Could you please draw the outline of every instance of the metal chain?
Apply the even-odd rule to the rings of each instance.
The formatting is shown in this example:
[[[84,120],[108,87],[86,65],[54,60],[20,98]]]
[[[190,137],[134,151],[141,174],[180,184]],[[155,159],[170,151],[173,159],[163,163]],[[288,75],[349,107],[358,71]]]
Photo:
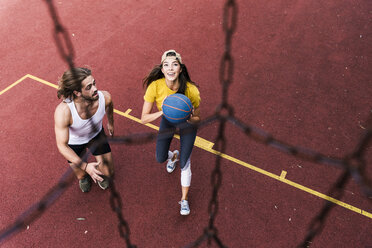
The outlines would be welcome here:
[[[222,102],[217,106],[215,116],[217,116],[219,120],[219,125],[218,134],[215,143],[216,149],[218,152],[216,159],[215,167],[211,174],[212,196],[208,207],[209,219],[208,227],[204,229],[202,236],[192,243],[185,247],[197,247],[206,239],[208,239],[208,245],[210,245],[213,239],[219,247],[226,247],[221,241],[218,236],[218,231],[215,225],[215,219],[218,213],[219,206],[218,199],[218,192],[222,182],[221,163],[222,158],[220,154],[224,153],[226,146],[225,130],[227,118],[233,115],[233,108],[228,103],[228,93],[229,87],[232,82],[233,72],[234,67],[233,60],[231,53],[232,36],[236,29],[238,8],[234,0],[227,0],[224,6],[223,15],[223,29],[225,33],[225,50],[221,60],[219,75],[220,82],[222,85]]]
[[[59,18],[55,7],[54,6],[53,0],[45,0],[48,6],[49,12],[54,24],[54,38],[60,55],[61,55],[62,59],[66,61],[70,69],[74,69],[74,49],[70,37],[68,33],[59,20]]]
[[[15,234],[26,229],[26,227],[40,217],[64,192],[74,181],[75,177],[71,168],[67,168],[69,169],[63,174],[58,183],[49,190],[38,202],[31,206],[12,223],[0,231],[0,244]],[[109,142],[114,144],[135,145],[151,142],[155,140],[158,135],[155,133],[141,133],[124,136],[119,136],[108,138]],[[126,237],[125,233],[129,233],[128,229],[125,226],[126,221],[121,217],[123,216],[120,212],[122,206],[120,196],[116,190],[111,193],[110,204],[114,211],[118,214],[119,224],[119,232],[122,237]],[[103,139],[99,139],[89,148],[93,151],[96,147],[104,141]],[[213,116],[203,121],[202,125],[206,125],[217,119]],[[87,160],[92,153],[88,152],[80,159],[83,161]],[[164,132],[160,137],[169,135],[168,132]],[[130,245],[127,247],[134,247],[136,246]],[[79,163],[77,167],[82,166]],[[110,185],[114,185],[113,181]]]
[[[224,7],[223,14],[223,30],[225,33],[225,49],[221,61],[219,75],[219,79],[222,86],[222,101],[219,107],[221,111],[224,108],[228,108],[227,98],[228,96],[228,88],[232,82],[233,76],[233,71],[234,65],[233,58],[231,54],[231,50],[232,38],[234,32],[235,32],[237,24],[237,19],[238,9],[237,5],[234,0],[227,0]]]
[[[4,242],[13,235],[26,229],[28,225],[29,225],[41,216],[67,189],[74,182],[75,176],[71,168],[68,168],[66,172],[62,176],[57,184],[52,187],[38,202],[30,207],[17,218],[18,219],[0,231],[0,244]],[[109,182],[112,184],[110,201],[112,209],[119,215],[120,213],[119,224],[119,232],[126,242],[128,247],[133,248],[136,246],[130,244],[129,239],[129,228],[126,228],[125,233],[122,229],[126,222],[125,221],[121,212],[121,201],[120,194],[115,190],[115,186],[113,180]],[[156,138],[156,134],[140,134],[136,135],[131,135],[120,137],[111,138],[110,142],[123,144],[127,145],[140,144],[144,142],[150,142]],[[95,150],[97,146],[104,142],[104,139],[100,138],[90,147],[91,151]],[[90,152],[86,152],[80,160],[86,161],[91,154]],[[81,167],[81,163],[76,166]]]
[[[119,222],[118,227],[120,236],[124,239],[128,248],[136,248],[137,246],[131,244],[130,239],[130,230],[129,226],[127,222],[124,218],[122,212],[122,200],[120,196],[116,190],[114,182],[114,177],[113,175],[110,179],[110,193],[111,191],[110,203],[112,210],[116,213],[119,220]]]
[[[208,207],[209,217],[209,222],[201,237],[184,247],[197,247],[207,239],[209,245],[213,240],[220,247],[225,247],[218,236],[218,231],[215,225],[215,219],[218,213],[219,206],[218,201],[218,191],[222,184],[221,161],[226,145],[225,131],[226,121],[231,122],[241,129],[248,136],[256,141],[303,159],[317,163],[335,166],[344,169],[343,174],[331,188],[329,195],[339,199],[343,193],[343,189],[352,175],[361,186],[368,196],[372,196],[371,183],[365,172],[366,164],[363,156],[372,139],[372,113],[370,114],[365,132],[352,155],[341,159],[324,155],[318,152],[303,148],[289,145],[274,138],[271,134],[252,126],[245,124],[234,117],[234,109],[228,102],[228,90],[232,81],[234,65],[231,53],[232,36],[236,28],[238,8],[234,0],[226,0],[223,11],[223,29],[225,33],[225,50],[222,57],[219,74],[219,78],[222,85],[222,101],[217,107],[214,115],[199,123],[198,128],[208,125],[218,119],[219,123],[218,134],[215,143],[218,150],[215,167],[211,174],[212,196]],[[56,185],[37,203],[24,212],[16,221],[0,232],[0,244],[12,235],[24,229],[44,213],[53,202],[72,184],[74,176],[70,167]],[[48,5],[50,14],[54,24],[54,38],[60,55],[66,61],[74,76],[74,49],[68,33],[59,20],[57,13],[52,0],[45,0]],[[127,247],[134,248],[129,239],[130,233],[129,226],[122,213],[122,200],[115,187],[113,176],[110,180],[111,188],[110,204],[112,209],[117,215],[119,222],[118,227],[120,235],[126,242]],[[307,235],[300,247],[309,247],[312,241],[322,230],[329,212],[335,205],[327,201],[325,205],[318,215],[312,220]],[[158,136],[168,136],[168,131],[161,134],[146,133],[110,138],[109,143],[130,145],[151,142]],[[103,140],[99,140],[93,146],[92,150]],[[85,159],[90,155],[87,153],[81,160]]]
[[[330,191],[327,195],[331,195],[334,199],[339,199],[343,196],[345,187],[351,176],[354,175],[354,178],[360,183],[367,182],[361,180],[368,180],[364,177],[365,173],[364,172],[366,164],[363,157],[367,147],[371,141],[371,117],[368,122],[368,126],[367,130],[362,137],[356,147],[354,152],[349,156],[345,156],[344,161],[344,165],[345,165],[343,173],[339,179],[332,187]],[[299,247],[306,248],[310,247],[311,242],[316,236],[320,234],[324,227],[326,219],[331,211],[331,209],[336,205],[326,200],[326,203],[319,213],[312,221],[309,226],[308,232],[303,242]],[[370,193],[369,187],[364,187],[366,193]]]
[[[212,197],[209,204],[208,208],[209,216],[209,223],[207,228],[204,233],[208,235],[208,245],[210,245],[212,237],[219,247],[226,247],[222,243],[218,237],[218,231],[214,224],[219,209],[218,196],[218,192],[221,186],[222,182],[221,162],[222,158],[221,156],[216,156],[216,162],[215,167],[211,175],[211,183],[213,188],[212,193]],[[217,150],[223,153],[225,152],[226,144],[225,132],[226,122],[225,118],[220,120],[218,136],[215,142]]]
[[[280,151],[301,159],[313,162],[319,164],[329,165],[350,171],[355,179],[361,186],[368,197],[372,196],[372,190],[370,181],[367,177],[365,172],[365,163],[357,163],[357,167],[349,158],[338,158],[322,154],[318,152],[301,147],[290,145],[277,139],[271,134],[253,126],[245,124],[233,116],[228,116],[229,121],[238,127],[248,136],[256,141],[272,147]],[[367,129],[361,139],[360,144],[358,144],[358,150],[352,158],[359,160],[362,156],[361,151],[366,149],[371,141],[372,134],[371,129]]]
[[[16,221],[12,223],[7,227],[0,231],[0,244],[15,234],[26,229],[28,225],[29,225],[37,219],[58,199],[67,189],[73,182],[75,177],[73,173],[71,168],[68,168],[66,172],[62,176],[57,184],[52,187],[38,202],[31,206],[24,212],[18,217]]]
[[[73,46],[68,33],[59,20],[57,13],[52,0],[46,0],[49,8],[50,14],[54,23],[55,31],[54,36],[58,50],[61,56],[66,62],[69,66],[74,78],[76,78],[74,67],[74,51]],[[111,193],[110,202],[112,209],[117,215],[119,223],[118,227],[120,235],[125,241],[128,248],[135,248],[136,246],[132,245],[129,238],[130,230],[128,225],[123,216],[122,211],[122,201],[119,193],[116,191],[114,182],[113,177],[110,177],[110,191]],[[100,141],[94,144],[96,148],[101,141]],[[91,150],[95,150],[95,148],[91,148]]]
[[[74,65],[74,49],[70,37],[68,33],[59,20],[57,13],[52,0],[46,0],[49,10],[51,16],[54,23],[54,38],[59,52],[61,56],[66,62],[70,68],[72,75],[76,78],[75,74]],[[111,196],[110,201],[112,210],[116,213],[119,220],[119,226],[118,226],[120,235],[125,241],[128,248],[133,248],[137,246],[132,245],[129,238],[129,227],[127,223],[123,217],[121,203],[122,201],[120,195],[116,190],[114,181],[111,176],[110,181],[111,187],[110,185]],[[102,140],[93,144],[97,147],[98,144],[102,142]],[[90,148],[93,150],[95,148]]]
[[[324,206],[320,211],[318,215],[314,218],[313,219],[310,224],[307,233],[308,233],[303,242],[303,243],[298,246],[300,248],[309,248],[313,240],[316,236],[320,234],[324,227],[325,223],[326,220],[330,212],[336,205],[333,203],[329,201],[325,201],[325,205]],[[350,174],[349,171],[345,170],[341,176],[334,185],[333,185],[331,190],[329,191],[327,195],[329,195],[333,197],[334,198],[339,199],[343,196],[344,190],[343,190],[350,178]]]

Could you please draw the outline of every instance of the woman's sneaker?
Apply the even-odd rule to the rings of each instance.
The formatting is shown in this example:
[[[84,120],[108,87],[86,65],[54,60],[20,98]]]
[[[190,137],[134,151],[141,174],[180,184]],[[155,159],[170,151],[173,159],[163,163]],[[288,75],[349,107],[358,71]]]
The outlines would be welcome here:
[[[190,211],[189,205],[187,200],[183,200],[178,203],[181,205],[180,212],[181,215],[189,215]]]
[[[85,175],[82,179],[79,180],[79,186],[83,193],[84,192],[89,192],[91,188],[91,179],[89,175]]]
[[[173,152],[173,156],[170,160],[169,158],[167,164],[166,168],[168,173],[172,173],[174,170],[176,166],[176,162],[180,160],[178,159],[179,155],[179,152],[180,151],[176,150]]]

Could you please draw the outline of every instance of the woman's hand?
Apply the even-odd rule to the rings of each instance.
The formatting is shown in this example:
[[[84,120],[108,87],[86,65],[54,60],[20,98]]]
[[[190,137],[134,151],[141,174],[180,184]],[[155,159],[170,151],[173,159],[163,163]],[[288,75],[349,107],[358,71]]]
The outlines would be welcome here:
[[[191,124],[196,124],[200,122],[201,121],[199,108],[195,109],[193,109],[189,119],[186,121]]]

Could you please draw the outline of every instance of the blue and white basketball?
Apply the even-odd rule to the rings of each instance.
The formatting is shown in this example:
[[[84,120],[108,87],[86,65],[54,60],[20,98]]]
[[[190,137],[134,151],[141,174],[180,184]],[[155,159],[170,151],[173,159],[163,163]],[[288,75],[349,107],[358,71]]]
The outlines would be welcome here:
[[[167,120],[171,122],[176,124],[179,123],[186,121],[188,119],[192,112],[193,107],[189,98],[186,96],[182,94],[178,93],[170,95],[164,100],[164,101],[162,106],[163,114]]]

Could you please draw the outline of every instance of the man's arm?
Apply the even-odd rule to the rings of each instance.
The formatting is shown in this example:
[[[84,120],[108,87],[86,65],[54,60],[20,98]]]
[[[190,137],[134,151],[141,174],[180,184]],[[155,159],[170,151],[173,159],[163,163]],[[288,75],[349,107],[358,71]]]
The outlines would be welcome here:
[[[108,121],[108,125],[107,126],[110,136],[113,136],[114,134],[114,125],[113,108],[113,102],[110,93],[106,91],[102,91],[103,94],[105,98],[105,108]]]
[[[86,163],[82,161],[78,155],[68,146],[69,134],[69,126],[72,118],[68,107],[66,103],[62,103],[57,106],[54,116],[55,122],[55,131],[57,147],[59,151],[64,157],[66,159],[71,162],[72,166],[76,168],[80,168],[82,170],[86,171],[92,178],[96,183],[96,180],[102,181],[103,180],[99,175],[103,174],[95,168],[99,165],[99,162]]]

